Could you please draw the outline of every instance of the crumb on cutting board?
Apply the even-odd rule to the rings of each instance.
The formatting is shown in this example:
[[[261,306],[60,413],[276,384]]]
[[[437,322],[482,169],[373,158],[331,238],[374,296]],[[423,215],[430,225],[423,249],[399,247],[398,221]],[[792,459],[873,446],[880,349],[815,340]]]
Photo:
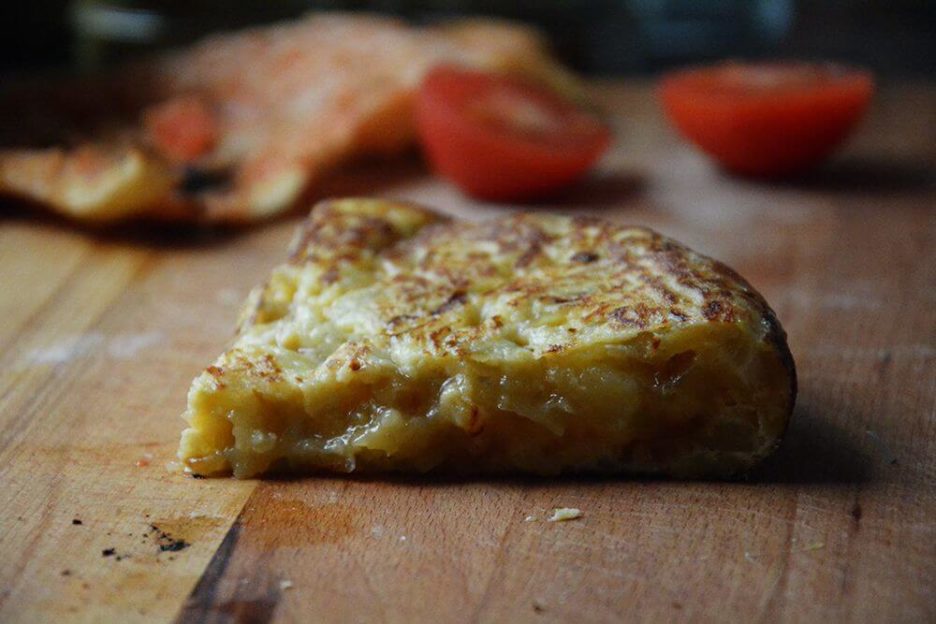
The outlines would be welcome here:
[[[152,453],[147,452],[142,454],[140,458],[136,460],[135,465],[137,467],[148,467],[151,463],[154,457]]]
[[[149,537],[154,538],[160,553],[165,552],[177,552],[186,549],[192,544],[184,539],[176,538],[155,524],[151,523],[145,533],[144,538]]]
[[[557,522],[573,520],[583,517],[582,511],[577,508],[561,507],[563,508],[555,508],[551,516],[546,520],[550,522]]]

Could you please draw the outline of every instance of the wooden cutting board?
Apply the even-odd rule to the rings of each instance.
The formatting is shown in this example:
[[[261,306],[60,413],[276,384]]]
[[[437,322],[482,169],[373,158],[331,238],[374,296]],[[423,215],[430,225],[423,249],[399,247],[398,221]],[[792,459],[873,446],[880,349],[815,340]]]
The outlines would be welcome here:
[[[763,185],[723,176],[677,139],[660,118],[648,86],[606,83],[595,90],[615,115],[619,146],[592,180],[543,209],[597,214],[657,228],[735,267],[766,295],[786,327],[799,370],[801,394],[783,450],[746,481],[705,483],[649,480],[476,480],[320,478],[272,481],[196,480],[166,470],[174,455],[188,383],[225,347],[242,297],[281,259],[297,218],[242,232],[89,232],[10,208],[0,222],[0,621],[296,622],[782,621],[936,621],[936,313],[936,87],[886,86],[861,132],[834,164],[807,180]],[[330,182],[323,194],[371,193],[416,199],[464,217],[481,218],[502,208],[470,204],[412,162],[356,170]],[[543,521],[549,510],[561,506],[581,508],[582,518],[561,524]]]

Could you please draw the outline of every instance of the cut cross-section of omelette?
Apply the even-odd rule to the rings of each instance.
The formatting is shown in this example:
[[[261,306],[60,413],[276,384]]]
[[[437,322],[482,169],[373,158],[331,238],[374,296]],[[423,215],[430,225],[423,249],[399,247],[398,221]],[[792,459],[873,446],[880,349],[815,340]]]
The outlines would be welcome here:
[[[697,476],[727,475],[752,466],[776,447],[789,419],[795,396],[795,371],[782,328],[762,297],[731,269],[648,229],[623,226],[593,218],[524,213],[478,223],[453,221],[416,206],[369,199],[345,199],[318,205],[296,238],[289,259],[249,298],[234,345],[192,383],[179,456],[195,474],[249,477],[273,471],[312,473],[319,471],[501,473],[597,472]]]

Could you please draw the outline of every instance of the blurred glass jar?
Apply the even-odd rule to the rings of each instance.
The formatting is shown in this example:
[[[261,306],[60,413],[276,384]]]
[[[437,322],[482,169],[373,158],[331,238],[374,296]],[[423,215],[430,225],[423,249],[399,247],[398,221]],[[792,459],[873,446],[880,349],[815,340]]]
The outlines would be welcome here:
[[[672,60],[681,61],[723,57],[727,55],[757,52],[773,45],[786,34],[793,22],[793,0],[629,0],[630,8],[638,23],[648,57],[662,61]]]
[[[71,15],[77,42],[76,57],[81,67],[95,69],[132,54],[186,44],[212,31],[237,28],[297,16],[311,10],[365,10],[399,15],[424,23],[466,14],[492,15],[529,22],[546,32],[559,55],[575,68],[596,74],[646,71],[729,56],[764,56],[789,32],[796,8],[792,0],[349,0],[72,0]]]
[[[372,0],[369,4],[407,9],[417,14],[444,15],[448,13],[482,13],[526,21],[536,25],[549,35],[554,46],[565,60],[578,69],[594,73],[646,72],[676,65],[734,56],[758,56],[767,54],[789,32],[795,13],[795,0],[510,0]]]
[[[132,57],[189,43],[213,31],[245,27],[300,15],[310,5],[302,0],[193,0],[182,2],[167,0],[72,0],[69,8],[71,24],[75,34],[74,59],[81,70],[95,70]]]

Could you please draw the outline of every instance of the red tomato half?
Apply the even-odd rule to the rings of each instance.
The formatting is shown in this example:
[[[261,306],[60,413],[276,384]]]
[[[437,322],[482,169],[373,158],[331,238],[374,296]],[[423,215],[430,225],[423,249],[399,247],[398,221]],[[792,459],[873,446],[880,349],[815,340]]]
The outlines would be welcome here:
[[[874,90],[873,80],[870,73],[829,64],[789,63],[778,64],[728,64],[676,72],[663,78],[659,91],[666,112],[682,134],[728,169],[739,173],[758,176],[776,176],[798,172],[815,165],[831,153],[847,136],[865,112]]]
[[[417,97],[416,112],[417,125],[423,147],[433,168],[469,194],[484,199],[501,201],[524,200],[542,196],[578,180],[608,147],[611,132],[600,120],[552,92],[512,78],[451,67],[441,67],[431,71],[424,80]]]

